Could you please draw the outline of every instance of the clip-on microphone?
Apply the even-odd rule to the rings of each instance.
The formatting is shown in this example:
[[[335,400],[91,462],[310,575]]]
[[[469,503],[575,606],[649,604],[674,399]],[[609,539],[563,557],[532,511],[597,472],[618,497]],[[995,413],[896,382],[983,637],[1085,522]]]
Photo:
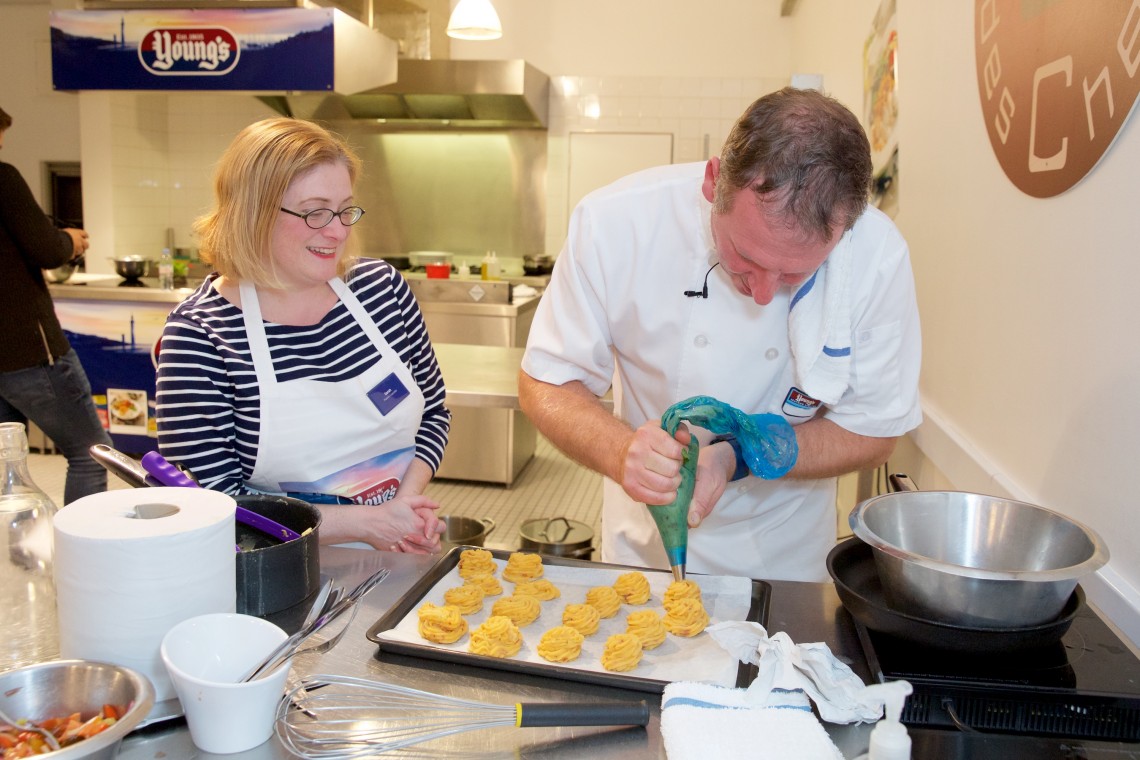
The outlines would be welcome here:
[[[701,290],[689,290],[683,291],[684,296],[689,297],[699,297],[707,299],[708,297],[708,277],[712,270],[719,266],[720,262],[718,261],[711,266],[706,272]]]

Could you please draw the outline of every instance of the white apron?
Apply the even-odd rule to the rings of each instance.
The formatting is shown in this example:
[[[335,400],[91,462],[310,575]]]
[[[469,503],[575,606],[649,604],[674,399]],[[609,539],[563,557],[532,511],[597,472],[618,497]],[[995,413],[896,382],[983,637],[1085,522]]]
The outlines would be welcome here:
[[[413,376],[342,279],[334,278],[328,283],[381,354],[378,363],[350,381],[332,382],[309,380],[278,381],[274,371],[255,287],[243,282],[240,287],[244,320],[260,390],[260,435],[254,470],[246,485],[267,493],[311,493],[345,497],[355,503],[376,504],[392,499],[415,453],[415,441],[426,401]]]

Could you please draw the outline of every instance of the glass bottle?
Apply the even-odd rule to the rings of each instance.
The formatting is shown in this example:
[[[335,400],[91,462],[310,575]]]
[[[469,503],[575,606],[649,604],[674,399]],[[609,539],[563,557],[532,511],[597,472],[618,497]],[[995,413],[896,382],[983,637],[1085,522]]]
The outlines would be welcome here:
[[[27,466],[28,444],[25,426],[21,423],[0,423],[0,539],[0,671],[58,657],[58,627],[55,592],[52,572],[54,503],[31,479]]]
[[[166,290],[172,290],[174,287],[174,262],[169,248],[163,248],[159,259],[158,268],[159,284],[161,289]]]

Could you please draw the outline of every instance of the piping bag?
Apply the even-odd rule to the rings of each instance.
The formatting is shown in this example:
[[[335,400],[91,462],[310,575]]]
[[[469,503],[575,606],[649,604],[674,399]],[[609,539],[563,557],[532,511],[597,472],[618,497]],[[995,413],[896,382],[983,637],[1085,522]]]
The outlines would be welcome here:
[[[688,421],[717,435],[732,435],[735,439],[734,449],[751,474],[764,479],[776,479],[786,474],[796,463],[798,448],[793,428],[782,416],[775,414],[750,415],[726,403],[709,396],[695,396],[671,405],[661,416],[661,427],[673,436],[682,421]],[[687,448],[683,453],[681,472],[682,481],[674,501],[666,505],[646,505],[659,530],[675,581],[684,579],[687,552],[688,514],[694,490],[699,446],[696,436],[692,436]]]

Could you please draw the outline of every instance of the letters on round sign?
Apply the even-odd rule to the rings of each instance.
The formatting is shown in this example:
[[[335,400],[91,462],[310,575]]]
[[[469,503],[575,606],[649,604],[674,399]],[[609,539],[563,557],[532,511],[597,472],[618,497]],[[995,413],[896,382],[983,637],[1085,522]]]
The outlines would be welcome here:
[[[993,150],[1005,174],[1021,190],[1035,198],[1056,196],[1079,183],[1104,156],[1127,119],[1140,92],[1140,1],[1062,0],[1032,3],[1021,0],[975,0],[975,44],[978,84],[984,120]]]

